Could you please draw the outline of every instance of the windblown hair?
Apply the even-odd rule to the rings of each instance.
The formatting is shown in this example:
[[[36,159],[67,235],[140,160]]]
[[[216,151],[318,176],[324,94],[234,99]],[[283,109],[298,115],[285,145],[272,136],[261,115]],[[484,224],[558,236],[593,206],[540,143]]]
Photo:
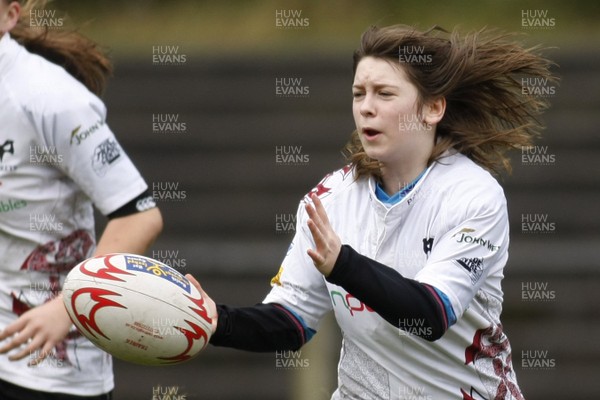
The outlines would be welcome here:
[[[22,8],[19,20],[14,28],[10,31],[10,35],[30,52],[35,53],[56,64],[61,66],[74,77],[85,85],[89,90],[97,95],[101,95],[105,88],[108,79],[112,73],[112,65],[110,61],[96,43],[74,30],[61,27],[60,29],[50,29],[46,27],[31,26],[31,11],[45,9],[48,0],[21,0]],[[0,0],[10,4],[10,0]]]
[[[511,172],[510,161],[506,154],[508,150],[530,146],[542,129],[538,117],[549,105],[545,98],[535,95],[526,86],[528,81],[522,78],[544,79],[544,82],[556,82],[557,78],[551,74],[550,67],[554,64],[537,53],[538,48],[524,48],[514,40],[514,35],[494,33],[485,29],[462,36],[455,30],[450,33],[438,27],[422,32],[404,24],[380,28],[372,27],[362,34],[360,46],[354,53],[353,68],[355,73],[358,63],[365,57],[375,57],[393,62],[406,73],[409,80],[419,90],[418,108],[430,101],[441,98],[446,98],[446,109],[442,120],[437,124],[434,148],[429,160],[429,164],[441,158],[444,152],[451,148],[465,155],[484,168],[497,174],[504,170]],[[361,144],[356,130],[345,147],[346,158],[356,167],[357,177],[368,175],[381,176],[381,166],[379,162],[368,157]],[[410,48],[422,50],[427,62],[401,62],[400,53]]]

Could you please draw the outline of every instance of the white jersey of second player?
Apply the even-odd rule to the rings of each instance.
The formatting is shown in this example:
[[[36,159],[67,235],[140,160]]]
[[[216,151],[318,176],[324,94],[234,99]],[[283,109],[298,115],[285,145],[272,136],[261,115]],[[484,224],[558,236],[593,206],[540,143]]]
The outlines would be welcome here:
[[[499,321],[503,296],[501,282],[508,255],[509,231],[505,196],[502,189],[491,175],[461,154],[448,154],[439,161],[432,164],[411,192],[400,202],[390,207],[377,200],[373,178],[355,179],[353,169],[347,167],[327,176],[313,191],[321,198],[333,228],[340,236],[342,243],[350,245],[358,252],[396,270],[403,276],[436,287],[449,298],[458,321],[438,340],[431,343],[414,335],[426,335],[424,321],[401,321],[406,330],[397,329],[343,288],[327,282],[314,266],[305,250],[315,247],[307,225],[307,216],[302,203],[298,209],[296,234],[271,291],[263,302],[283,304],[300,315],[309,327],[316,330],[323,315],[332,309],[344,337],[338,372],[339,385],[333,399],[390,399],[457,399],[520,398],[511,363],[511,349]]]
[[[106,123],[106,110],[104,104],[62,68],[30,53],[5,33],[0,43],[0,255],[0,330],[28,309],[44,303],[58,294],[65,276],[74,265],[93,254],[95,246],[93,203],[104,214],[110,214],[147,190],[147,185],[120,146]],[[97,395],[113,389],[112,359],[73,330],[67,339],[58,345],[54,355],[35,368],[28,367],[31,356],[17,362],[8,361],[6,356],[0,357],[0,379],[35,390],[70,393],[78,395]]]

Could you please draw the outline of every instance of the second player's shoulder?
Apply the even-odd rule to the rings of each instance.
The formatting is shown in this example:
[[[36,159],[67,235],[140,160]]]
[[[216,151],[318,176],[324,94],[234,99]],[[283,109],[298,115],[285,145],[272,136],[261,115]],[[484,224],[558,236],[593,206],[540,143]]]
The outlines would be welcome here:
[[[38,55],[24,51],[19,53],[16,66],[11,69],[9,82],[16,101],[21,104],[24,110],[31,113],[58,114],[69,110],[89,107],[91,103],[100,105],[103,103],[79,81],[67,72],[64,68],[49,61]]]

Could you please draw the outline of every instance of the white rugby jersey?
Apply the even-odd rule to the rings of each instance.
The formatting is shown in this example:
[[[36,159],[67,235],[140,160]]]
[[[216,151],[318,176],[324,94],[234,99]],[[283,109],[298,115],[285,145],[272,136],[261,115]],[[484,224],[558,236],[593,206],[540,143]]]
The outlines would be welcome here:
[[[511,349],[500,322],[503,295],[501,282],[508,255],[509,231],[506,203],[502,188],[490,174],[461,154],[448,155],[430,167],[412,191],[400,202],[390,207],[383,204],[376,198],[374,179],[354,179],[354,169],[347,167],[325,177],[313,191],[321,198],[331,223],[343,244],[348,244],[358,252],[396,270],[403,276],[434,286],[449,298],[458,320],[438,341],[429,342],[411,334],[425,328],[422,321],[404,321],[405,331],[397,329],[344,289],[326,281],[314,266],[306,250],[314,247],[303,203],[298,209],[296,234],[265,302],[285,305],[302,317],[309,327],[316,330],[323,315],[332,309],[343,334],[343,343],[338,370],[338,388],[332,399],[522,399],[511,364]]]
[[[58,295],[67,272],[80,261],[92,255],[95,246],[93,202],[104,215],[113,212],[143,192],[147,185],[120,146],[106,123],[106,110],[103,103],[63,69],[28,51],[5,33],[0,42],[0,255],[0,330],[28,309],[43,303]],[[18,385],[38,390],[83,395],[97,395],[111,390],[113,386],[112,359],[74,331],[55,350],[57,354],[37,367],[27,367],[30,357],[17,362],[9,362],[6,355],[0,357],[0,378]]]

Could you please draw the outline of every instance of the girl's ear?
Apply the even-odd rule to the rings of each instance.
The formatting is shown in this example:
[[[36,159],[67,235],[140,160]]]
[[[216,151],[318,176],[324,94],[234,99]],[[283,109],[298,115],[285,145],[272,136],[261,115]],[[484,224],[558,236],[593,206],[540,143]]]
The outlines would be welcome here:
[[[424,122],[430,125],[434,125],[438,123],[443,117],[445,112],[446,106],[446,101],[444,97],[431,101],[427,103],[423,106],[422,114]]]
[[[1,10],[0,15],[0,36],[7,32],[10,32],[18,22],[21,11],[21,4],[17,1],[10,1],[4,10]]]

